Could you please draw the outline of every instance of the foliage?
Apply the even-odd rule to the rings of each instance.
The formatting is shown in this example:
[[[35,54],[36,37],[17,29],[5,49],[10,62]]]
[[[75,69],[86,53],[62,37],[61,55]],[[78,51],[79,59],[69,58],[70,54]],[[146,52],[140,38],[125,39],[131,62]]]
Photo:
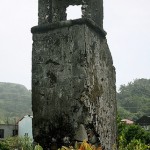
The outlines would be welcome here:
[[[139,140],[133,139],[129,144],[125,146],[125,145],[121,143],[124,139],[123,138],[121,142],[120,140],[119,146],[119,150],[148,150],[150,147],[150,146],[147,145],[141,142],[141,140]]]
[[[9,150],[8,146],[4,143],[1,141],[0,142],[0,150]]]
[[[133,139],[127,146],[127,150],[146,150],[150,147],[149,146],[141,142],[141,140],[139,140]]]
[[[4,147],[0,147],[0,148],[1,148],[0,150],[13,150],[17,149],[28,150],[33,150],[33,148],[32,143],[30,139],[26,137],[21,138],[17,137],[10,137],[12,138],[8,138],[4,141],[0,143],[0,146],[2,145]],[[78,143],[76,142],[74,147],[70,146],[70,147],[63,146],[59,149],[57,150],[102,150],[102,148],[100,146],[98,147],[95,146],[87,143],[86,141],[81,142],[83,143]],[[34,150],[43,150],[43,149],[39,144],[35,146]]]
[[[34,150],[43,150],[43,149],[39,144],[35,146]]]
[[[10,83],[4,83],[0,82],[0,123],[13,123],[13,125],[16,121],[18,119],[22,117],[27,114],[32,114],[31,107],[31,91],[28,90],[22,85]]]
[[[150,132],[146,131],[141,127],[137,125],[127,125],[124,123],[120,122],[120,117],[118,120],[118,142],[119,150],[147,150],[149,148],[148,145],[149,143],[150,145]]]
[[[131,82],[127,84],[129,85],[121,85],[118,93],[117,93],[118,111],[121,117],[122,118],[126,118],[134,120],[136,120],[142,116],[145,115],[150,115],[150,79],[137,79],[133,81],[135,82]]]
[[[96,147],[93,145],[89,144],[85,141],[84,141],[80,144],[76,142],[74,147],[70,146],[70,147],[61,146],[63,147],[57,150],[101,150],[103,149],[99,146],[100,147]]]
[[[8,150],[23,149],[24,150],[33,150],[32,141],[29,137],[8,137],[10,138],[6,138],[3,142],[2,140],[1,145],[3,145],[4,149],[2,148],[0,149],[5,150],[5,149]]]

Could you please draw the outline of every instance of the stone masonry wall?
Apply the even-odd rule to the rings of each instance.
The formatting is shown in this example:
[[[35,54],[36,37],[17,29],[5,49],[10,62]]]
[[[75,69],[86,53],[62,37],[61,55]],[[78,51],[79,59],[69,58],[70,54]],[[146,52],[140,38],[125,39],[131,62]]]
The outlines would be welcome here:
[[[42,145],[45,150],[53,146],[56,141],[58,147],[63,145],[63,140],[65,137],[69,137],[71,141],[75,140],[74,137],[79,126],[83,124],[86,128],[92,124],[99,140],[105,150],[112,150],[113,145],[116,144],[116,105],[115,70],[105,36],[90,26],[86,22],[81,24],[77,23],[71,23],[68,25],[59,24],[59,28],[41,28],[36,27],[32,29],[33,35],[32,72],[32,93],[33,125],[34,140]]]
[[[38,0],[39,4],[39,10],[38,8],[39,16],[39,25],[40,25],[57,22],[61,21],[65,21],[66,19],[66,8],[70,5],[82,5],[82,18],[85,18],[93,20],[99,27],[103,28],[103,0]]]

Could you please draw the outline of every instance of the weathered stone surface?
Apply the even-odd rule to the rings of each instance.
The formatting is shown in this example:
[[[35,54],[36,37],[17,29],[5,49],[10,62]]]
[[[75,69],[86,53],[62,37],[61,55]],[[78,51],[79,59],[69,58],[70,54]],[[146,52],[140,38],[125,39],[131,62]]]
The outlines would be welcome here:
[[[80,141],[85,137],[92,144],[98,146],[100,142],[105,150],[112,150],[113,145],[116,144],[116,98],[115,75],[115,70],[105,36],[106,34],[103,28],[103,0],[39,0],[39,22],[38,26],[32,28],[33,38],[32,65],[32,102],[34,118],[33,119],[33,133],[35,142],[40,143],[44,148],[44,150],[52,149],[56,149],[61,146],[66,144],[67,145],[76,140]],[[82,5],[82,19],[66,21],[66,8],[70,5]],[[84,132],[82,136],[80,137],[80,132]]]
[[[33,132],[35,141],[41,144],[46,150],[55,141],[58,146],[62,146],[64,137],[69,137],[73,142],[75,133],[80,125],[83,124],[87,129],[91,123],[95,132],[105,150],[112,150],[112,146],[116,143],[116,98],[115,75],[115,70],[105,36],[100,28],[98,33],[98,29],[91,27],[86,21],[82,24],[73,22],[67,25],[61,24],[60,22],[59,28],[48,28],[45,30],[39,27],[32,28],[33,35],[32,74],[32,92],[33,112],[34,116],[33,121]]]
[[[82,18],[85,18],[93,20],[96,24],[102,28],[103,26],[103,0],[39,0],[39,25],[44,24],[57,22],[61,21],[66,20],[66,8],[70,5],[82,5]]]

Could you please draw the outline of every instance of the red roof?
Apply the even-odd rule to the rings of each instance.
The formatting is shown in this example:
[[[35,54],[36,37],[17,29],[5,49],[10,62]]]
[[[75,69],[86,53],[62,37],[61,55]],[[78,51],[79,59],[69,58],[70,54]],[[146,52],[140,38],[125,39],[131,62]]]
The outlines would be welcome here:
[[[135,123],[131,120],[126,119],[122,119],[121,122],[125,122],[127,124],[132,124]]]

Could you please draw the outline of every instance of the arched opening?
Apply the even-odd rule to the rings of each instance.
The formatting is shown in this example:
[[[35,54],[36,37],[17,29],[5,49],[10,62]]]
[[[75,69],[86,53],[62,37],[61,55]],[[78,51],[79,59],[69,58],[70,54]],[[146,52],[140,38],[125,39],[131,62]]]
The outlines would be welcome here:
[[[82,5],[76,5],[72,6],[74,5],[70,5],[66,8],[67,20],[72,20],[82,18],[82,9],[81,11]]]

